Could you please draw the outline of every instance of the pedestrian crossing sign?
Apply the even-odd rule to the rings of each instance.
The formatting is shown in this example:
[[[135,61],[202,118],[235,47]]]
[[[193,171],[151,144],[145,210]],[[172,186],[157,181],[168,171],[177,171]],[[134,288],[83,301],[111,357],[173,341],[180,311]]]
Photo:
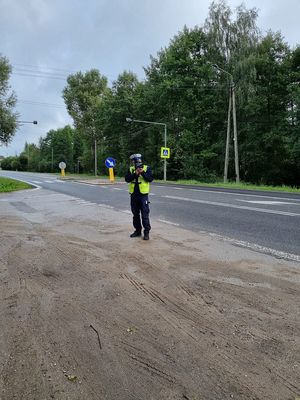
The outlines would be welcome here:
[[[161,148],[161,158],[170,158],[170,148],[162,147]]]

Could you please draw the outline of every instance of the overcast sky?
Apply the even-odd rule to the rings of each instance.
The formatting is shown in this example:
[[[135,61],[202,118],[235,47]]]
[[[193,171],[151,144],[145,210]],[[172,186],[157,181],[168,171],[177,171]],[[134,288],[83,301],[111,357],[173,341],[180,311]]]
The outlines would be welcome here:
[[[10,83],[18,98],[17,110],[20,114],[20,120],[29,121],[37,120],[39,125],[25,124],[21,127],[8,147],[0,146],[0,154],[5,156],[19,154],[24,148],[25,142],[38,143],[38,138],[45,135],[51,129],[56,129],[73,123],[65,109],[62,97],[62,91],[66,84],[66,76],[71,73],[96,68],[111,81],[126,69],[137,74],[140,79],[144,78],[143,67],[149,65],[150,55],[156,55],[161,48],[167,46],[170,40],[186,25],[191,28],[197,25],[202,26],[208,14],[210,0],[0,0],[0,54],[8,58],[13,67]],[[268,30],[280,31],[288,44],[293,47],[300,43],[300,0],[245,0],[244,4],[249,8],[256,7],[259,11],[258,25],[264,33]],[[243,2],[240,0],[228,0],[227,4],[233,9]]]

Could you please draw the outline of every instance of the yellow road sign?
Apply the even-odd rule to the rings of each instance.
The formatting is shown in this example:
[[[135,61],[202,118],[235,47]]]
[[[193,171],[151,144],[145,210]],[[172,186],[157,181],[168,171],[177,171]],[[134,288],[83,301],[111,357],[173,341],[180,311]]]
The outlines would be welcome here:
[[[170,148],[162,147],[161,148],[161,158],[170,158]]]

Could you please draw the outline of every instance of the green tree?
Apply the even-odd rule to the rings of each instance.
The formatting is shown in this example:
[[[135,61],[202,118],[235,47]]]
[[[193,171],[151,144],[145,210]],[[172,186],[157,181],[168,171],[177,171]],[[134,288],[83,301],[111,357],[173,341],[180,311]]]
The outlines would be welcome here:
[[[242,154],[243,147],[245,126],[243,120],[248,118],[244,111],[252,97],[253,99],[255,75],[256,77],[255,60],[256,50],[261,38],[260,32],[256,22],[258,14],[256,9],[251,9],[247,10],[244,5],[238,6],[235,15],[225,1],[218,1],[211,4],[209,14],[204,27],[209,45],[208,57],[210,58],[211,64],[216,64],[226,72],[215,70],[218,88],[224,88],[224,109],[226,110],[229,98],[230,82],[229,74],[231,75],[235,86],[237,112],[238,132],[238,142],[240,153],[240,172],[243,179],[245,175],[246,161]],[[224,115],[223,132],[223,138],[219,143],[218,147],[225,150],[225,133],[227,126],[227,122]],[[233,142],[231,139],[230,144],[230,155],[232,160],[233,150]],[[230,164],[230,175],[234,176],[233,167],[233,161]],[[231,127],[234,125],[231,120]]]
[[[25,171],[27,171],[28,165],[28,159],[25,153],[24,152],[20,154],[19,159],[20,166],[20,170]]]
[[[287,130],[289,133],[287,147],[288,147],[289,155],[286,165],[287,172],[286,177],[286,182],[291,185],[300,186],[300,45],[291,52],[291,56],[288,63],[289,71],[288,95],[287,110]]]
[[[40,148],[40,168],[42,165],[42,170],[53,171],[59,171],[59,162],[64,161],[67,165],[67,171],[73,171],[74,167],[73,149],[74,133],[74,129],[67,125],[63,128],[55,130],[51,130],[47,133],[45,138],[40,138],[39,144]]]
[[[83,136],[91,150],[93,157],[95,154],[95,144],[103,139],[103,114],[102,110],[105,96],[108,90],[107,85],[107,78],[101,75],[99,71],[95,69],[92,69],[84,74],[81,72],[69,76],[67,80],[67,85],[63,91],[63,97],[69,113],[72,118],[73,118],[75,127]]]
[[[25,145],[24,150],[20,155],[18,160],[19,164],[19,169],[30,171],[39,171],[40,151],[39,147],[36,145],[32,143],[27,143],[26,141]]]
[[[64,128],[58,129],[53,132],[51,140],[51,145],[53,149],[54,164],[57,169],[58,163],[62,161],[66,163],[67,167],[66,168],[67,171],[72,171],[72,173],[74,169],[73,158],[73,129],[69,126],[65,126]]]
[[[286,161],[288,157],[287,146],[289,132],[288,131],[287,115],[288,93],[288,84],[289,68],[287,62],[290,56],[290,51],[279,34],[270,33],[261,40],[254,55],[255,77],[253,80],[253,92],[248,98],[247,102],[240,113],[241,131],[241,162],[243,166],[244,179],[250,182],[276,184],[284,183]]]
[[[1,161],[1,168],[4,170],[12,170],[13,168],[12,163],[13,165],[13,161],[17,158],[16,157],[10,156],[9,157],[5,157],[4,160]]]
[[[146,104],[150,104],[151,110],[149,117],[168,124],[168,143],[172,150],[172,157],[169,163],[168,173],[169,177],[175,177],[201,179],[210,179],[217,174],[219,169],[218,154],[219,150],[218,145],[220,130],[222,133],[225,106],[221,108],[221,112],[215,112],[214,106],[223,102],[223,98],[214,81],[215,74],[208,61],[207,55],[209,51],[207,37],[202,28],[196,27],[190,30],[186,28],[175,37],[167,48],[159,52],[157,58],[152,57],[151,64],[146,70],[146,74],[148,81],[145,86]],[[162,144],[162,136],[160,131],[160,136],[150,136],[149,141],[155,149],[156,157],[156,168],[162,172],[162,165],[159,159],[159,148]]]
[[[104,134],[106,154],[117,159],[116,172],[122,175],[128,167],[128,156],[135,152],[142,151],[140,145],[142,147],[143,137],[136,132],[136,128],[126,122],[127,117],[136,116],[138,111],[139,94],[142,86],[135,74],[125,71],[119,75],[117,80],[113,82],[110,94],[106,97],[103,110],[104,120]]]
[[[82,170],[83,166],[82,162],[82,158],[84,151],[84,143],[83,136],[78,129],[74,129],[73,138],[73,163],[75,167],[75,169],[78,173]]]
[[[11,72],[11,67],[7,59],[0,54],[0,144],[6,144],[10,142],[16,131],[18,126],[17,122],[18,114],[14,110],[16,102],[16,97],[14,93],[10,91],[9,83],[9,79]]]

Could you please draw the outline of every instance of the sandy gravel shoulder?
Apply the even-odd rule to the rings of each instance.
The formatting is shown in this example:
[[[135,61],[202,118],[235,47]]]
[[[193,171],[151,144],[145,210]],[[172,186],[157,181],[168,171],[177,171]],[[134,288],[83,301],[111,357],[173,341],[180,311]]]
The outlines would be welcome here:
[[[0,400],[47,400],[141,399],[224,400],[228,399],[295,400],[300,394],[300,264],[278,259],[235,246],[221,240],[152,221],[153,228],[150,242],[128,238],[132,228],[130,214],[41,189],[0,195]]]

